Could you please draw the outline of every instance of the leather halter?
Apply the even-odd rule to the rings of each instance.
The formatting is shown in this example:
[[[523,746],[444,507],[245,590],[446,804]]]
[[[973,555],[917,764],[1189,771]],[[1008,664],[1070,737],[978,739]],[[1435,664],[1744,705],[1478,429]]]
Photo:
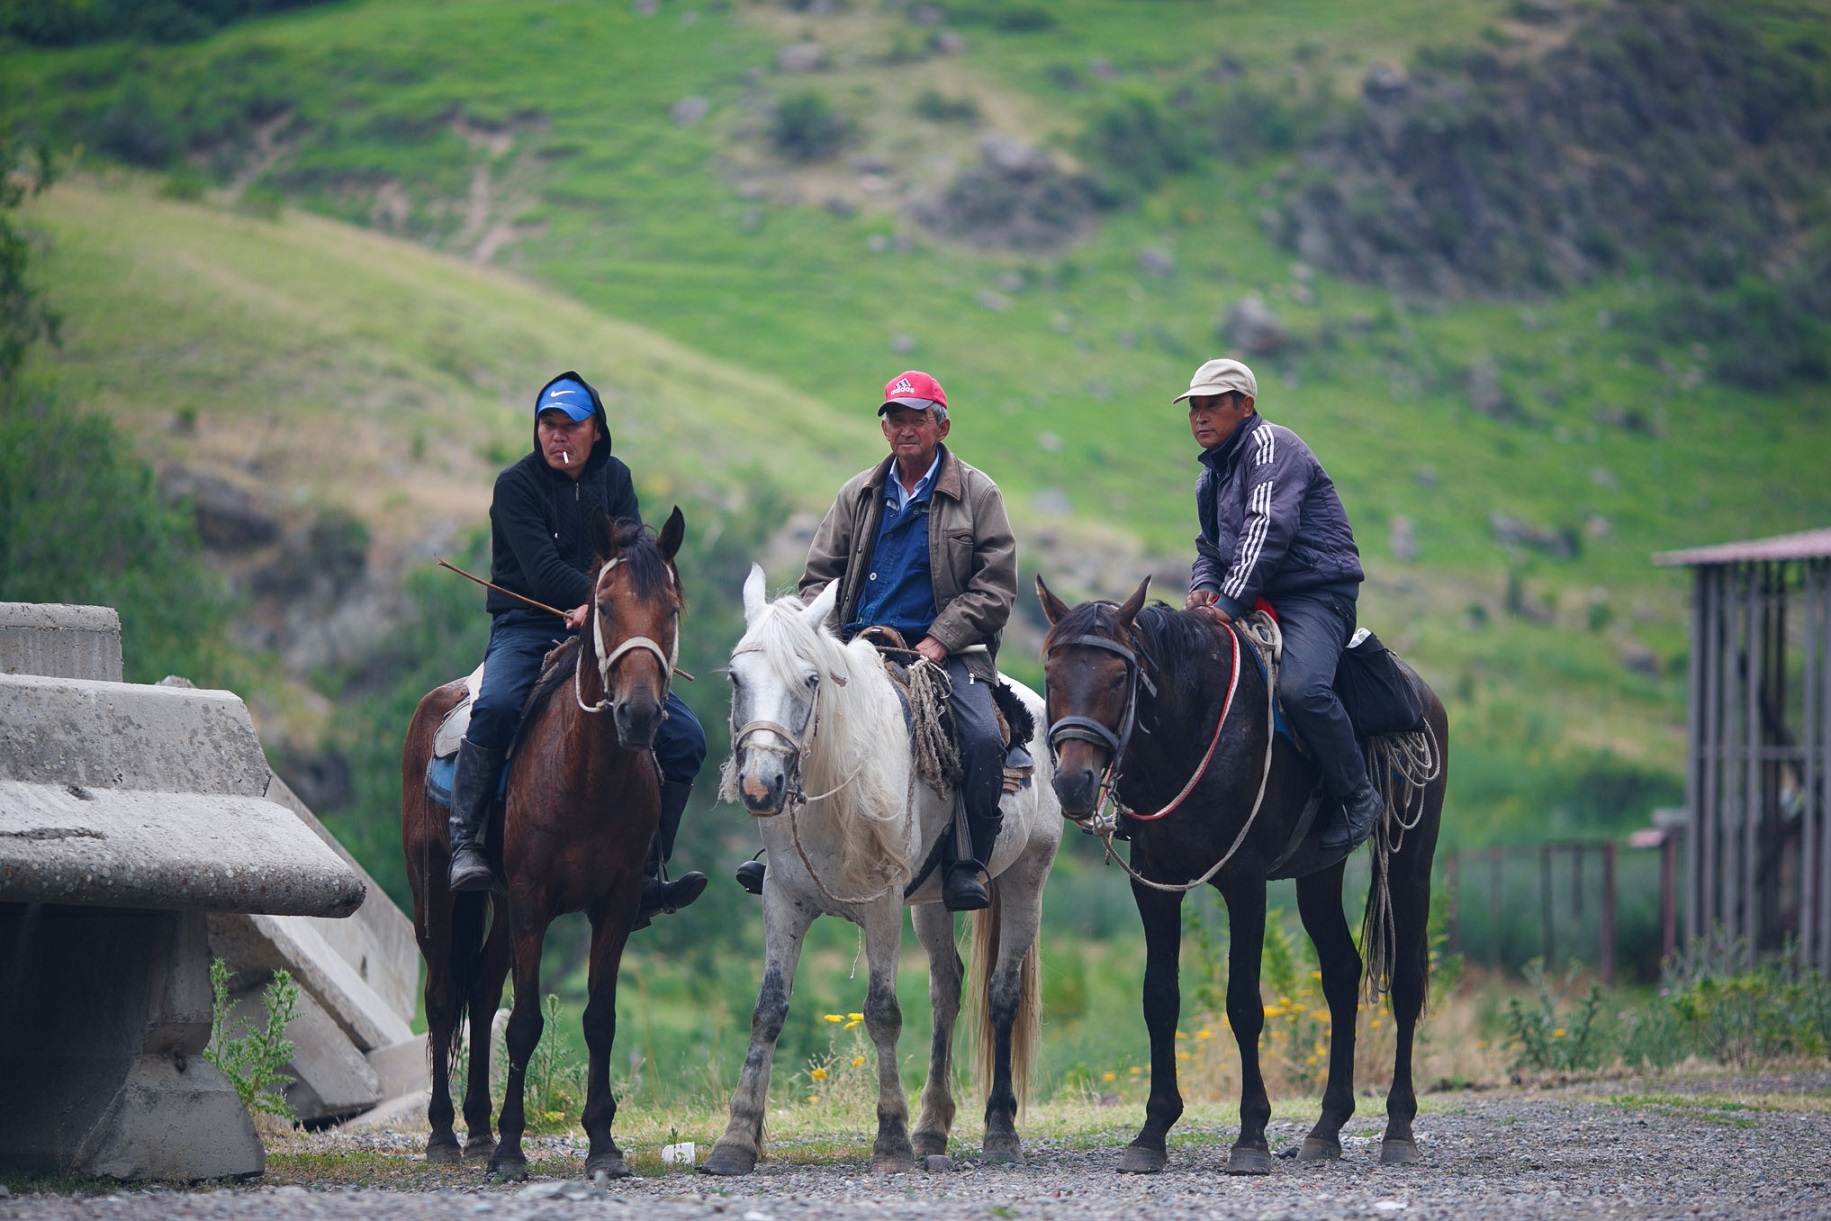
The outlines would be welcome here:
[[[1105,772],[1117,777],[1135,725],[1139,688],[1141,684],[1154,699],[1158,690],[1139,662],[1137,652],[1123,643],[1094,635],[1081,635],[1053,642],[1048,653],[1067,646],[1094,647],[1118,654],[1125,662],[1127,670],[1127,691],[1125,707],[1117,733],[1098,719],[1077,715],[1063,717],[1051,723],[1048,730],[1048,742],[1053,759],[1059,758],[1059,744],[1065,740],[1079,740],[1106,747],[1110,755]]]
[[[607,574],[624,560],[620,557],[609,560],[600,571],[593,587],[592,612],[592,632],[601,687],[604,696],[594,704],[588,704],[583,700],[582,687],[583,654],[582,650],[574,673],[575,700],[582,711],[589,714],[599,713],[613,706],[610,682],[610,672],[615,663],[627,653],[640,650],[653,653],[661,665],[664,679],[661,697],[664,708],[678,656],[679,644],[679,631],[676,625],[671,651],[664,651],[658,643],[646,636],[630,636],[614,649],[607,651],[597,590]],[[669,582],[674,581],[670,569]]]
[[[731,749],[734,756],[745,747],[751,736],[760,731],[766,731],[776,735],[787,745],[787,750],[758,743],[757,749],[786,755],[784,805],[805,803],[806,797],[802,782],[800,765],[818,731],[818,709],[820,676],[816,668],[815,682],[808,699],[808,714],[799,731],[793,730],[777,722],[765,719],[753,719],[738,727],[733,720],[731,732]],[[735,648],[733,655],[764,652],[760,644]],[[835,674],[835,679],[843,684],[843,676]]]

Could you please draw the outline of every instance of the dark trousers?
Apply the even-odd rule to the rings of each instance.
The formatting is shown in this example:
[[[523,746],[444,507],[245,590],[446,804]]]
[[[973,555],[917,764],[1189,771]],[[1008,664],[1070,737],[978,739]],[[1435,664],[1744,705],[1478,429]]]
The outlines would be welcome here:
[[[984,843],[979,843],[982,825],[993,824],[1000,815],[998,807],[1002,793],[1004,750],[990,685],[970,674],[962,657],[950,655],[946,664],[952,686],[951,707],[957,729],[963,774],[961,794],[966,814],[974,832],[975,850],[989,857],[992,835],[986,835]]]
[[[1356,600],[1333,591],[1283,595],[1275,603],[1283,636],[1282,662],[1278,675],[1278,694],[1287,718],[1315,761],[1328,794],[1339,802],[1367,783],[1366,766],[1347,715],[1333,687],[1337,664],[1356,626]]]
[[[543,657],[562,638],[549,623],[519,621],[509,616],[499,616],[493,623],[486,658],[482,690],[475,696],[467,738],[478,746],[505,751],[514,738],[528,693],[537,679]],[[691,784],[701,768],[707,751],[704,730],[686,704],[670,690],[666,703],[667,714],[657,733],[654,750],[664,780]]]

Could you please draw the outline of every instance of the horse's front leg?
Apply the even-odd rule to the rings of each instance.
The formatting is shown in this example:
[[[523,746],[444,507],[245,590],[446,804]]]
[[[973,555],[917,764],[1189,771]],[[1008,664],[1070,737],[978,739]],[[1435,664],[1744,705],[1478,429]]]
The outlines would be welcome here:
[[[902,1173],[914,1169],[914,1153],[909,1135],[907,1103],[897,1060],[897,1044],[901,1029],[901,1015],[895,992],[896,967],[901,944],[902,910],[900,895],[894,893],[878,899],[867,908],[862,919],[869,977],[864,1009],[866,1029],[876,1049],[879,1087],[877,1114],[878,1130],[873,1149],[872,1169],[882,1173]]]
[[[1330,869],[1298,879],[1296,885],[1300,916],[1317,951],[1323,991],[1330,1011],[1329,1067],[1319,1119],[1299,1148],[1298,1156],[1301,1161],[1335,1160],[1341,1157],[1340,1132],[1355,1111],[1353,1087],[1358,989],[1362,962],[1343,912],[1341,890],[1344,865],[1339,863]]]
[[[1230,945],[1226,1010],[1242,1057],[1241,1129],[1224,1171],[1234,1175],[1270,1174],[1271,1162],[1265,1131],[1271,1110],[1260,1067],[1258,1044],[1265,1018],[1260,989],[1260,976],[1266,915],[1266,885],[1263,876],[1228,878],[1221,888],[1229,913]]]
[[[960,1006],[963,966],[956,948],[954,915],[938,903],[916,905],[912,910],[915,931],[929,958],[929,995],[933,1022],[928,1077],[921,1095],[918,1121],[912,1139],[913,1152],[919,1156],[945,1154],[956,1107],[952,1092],[952,1042]]]
[[[500,1142],[489,1162],[489,1172],[510,1181],[526,1179],[529,1170],[520,1142],[525,1129],[524,1094],[528,1064],[541,1036],[544,1023],[541,1011],[540,980],[540,960],[547,920],[534,920],[511,910],[511,933],[514,949],[514,1001],[506,1036],[508,1066],[504,1101],[498,1124]]]
[[[773,1053],[788,1012],[791,987],[805,935],[818,910],[810,900],[784,893],[772,870],[764,887],[765,965],[752,1020],[752,1036],[738,1083],[730,1103],[728,1124],[701,1170],[709,1175],[745,1175],[752,1171],[760,1153],[760,1141],[767,1103]]]
[[[610,1131],[618,1108],[609,1081],[610,1058],[616,1031],[616,995],[621,957],[639,906],[640,888],[635,879],[591,911],[592,939],[590,950],[589,999],[583,1015],[583,1029],[589,1052],[586,1097],[582,1125],[590,1141],[585,1168],[587,1180],[595,1180],[601,1174],[610,1178],[627,1178],[631,1172]]]
[[[1041,922],[1043,886],[1054,857],[1055,843],[1046,841],[994,880],[993,907],[975,914],[975,946],[997,946],[996,959],[989,961],[975,948],[975,974],[985,969],[986,979],[975,978],[971,986],[986,988],[985,1009],[993,1052],[985,1115],[985,1157],[988,1162],[1021,1163],[1024,1159],[1021,1141],[1015,1126],[1020,1092],[1025,1091],[1040,1036],[1040,985],[1037,941]]]
[[[1167,1165],[1166,1135],[1182,1114],[1183,1103],[1178,1086],[1174,1038],[1180,1011],[1179,963],[1181,893],[1163,893],[1134,882],[1131,888],[1145,931],[1147,954],[1143,985],[1143,1010],[1151,1047],[1150,1091],[1144,1125],[1124,1153],[1118,1170],[1123,1173],[1157,1173]]]

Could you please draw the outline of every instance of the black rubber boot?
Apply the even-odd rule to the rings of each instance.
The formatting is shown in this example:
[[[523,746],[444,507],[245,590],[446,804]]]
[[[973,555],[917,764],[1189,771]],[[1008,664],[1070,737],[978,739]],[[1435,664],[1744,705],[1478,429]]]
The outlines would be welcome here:
[[[449,888],[455,892],[488,890],[494,882],[494,875],[480,845],[499,783],[505,752],[479,746],[465,738],[460,743],[452,788],[449,833],[452,854],[448,879]]]
[[[734,875],[738,883],[750,894],[761,895],[766,874],[766,863],[754,857],[737,865]]]
[[[990,906],[989,883],[984,862],[988,860],[1002,822],[1002,812],[994,799],[990,815],[967,813],[964,820],[968,843],[960,844],[957,819],[953,859],[947,863],[942,881],[943,904],[947,910],[957,912],[980,910]]]
[[[1384,800],[1371,782],[1364,784],[1337,807],[1329,824],[1323,831],[1319,841],[1322,848],[1327,852],[1346,851],[1357,847],[1369,837],[1384,811]]]
[[[666,879],[665,866],[671,856],[681,817],[692,789],[691,783],[664,781],[661,787],[661,807],[660,820],[645,870],[640,910],[634,929],[645,928],[655,914],[671,914],[692,904],[704,891],[707,885],[706,875],[698,871],[691,871],[672,881]]]

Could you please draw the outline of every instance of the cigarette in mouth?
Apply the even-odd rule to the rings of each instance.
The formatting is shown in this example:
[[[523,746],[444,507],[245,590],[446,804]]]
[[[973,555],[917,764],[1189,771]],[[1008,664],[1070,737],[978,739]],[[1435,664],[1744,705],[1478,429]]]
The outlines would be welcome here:
[[[562,459],[563,463],[569,465],[569,451],[562,451]]]

